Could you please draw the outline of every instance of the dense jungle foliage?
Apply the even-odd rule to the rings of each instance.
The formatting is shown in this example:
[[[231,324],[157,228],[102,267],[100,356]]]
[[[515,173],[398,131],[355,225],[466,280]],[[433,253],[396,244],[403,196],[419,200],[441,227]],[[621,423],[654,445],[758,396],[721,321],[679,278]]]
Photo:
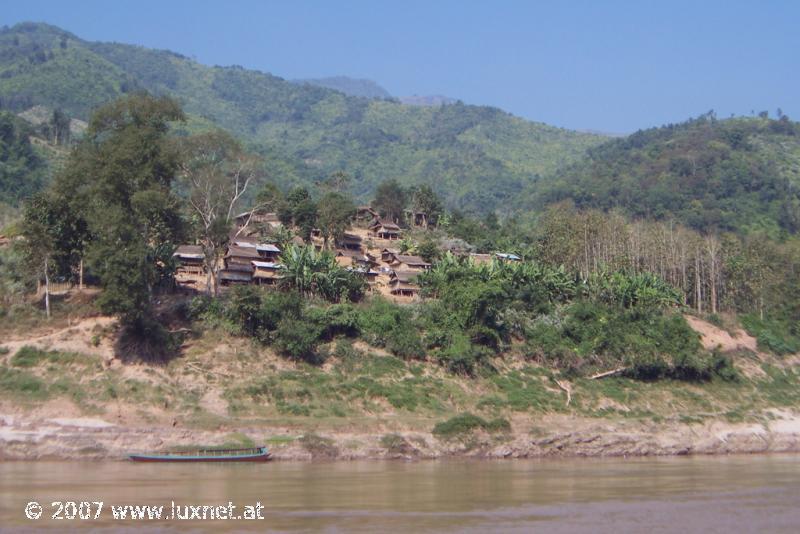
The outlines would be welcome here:
[[[773,238],[800,230],[800,126],[782,114],[774,121],[763,112],[761,117],[718,120],[712,112],[687,122],[641,131],[590,149],[585,159],[559,172],[550,180],[537,183],[520,201],[541,207],[570,198],[578,208],[614,209],[618,208],[631,217],[662,220],[674,220],[694,229],[704,231],[762,232]]]

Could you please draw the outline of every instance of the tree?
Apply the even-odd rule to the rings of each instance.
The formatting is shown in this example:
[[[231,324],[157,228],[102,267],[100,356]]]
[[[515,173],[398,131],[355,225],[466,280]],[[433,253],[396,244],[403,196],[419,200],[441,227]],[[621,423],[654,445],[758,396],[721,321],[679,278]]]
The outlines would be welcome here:
[[[411,206],[414,211],[424,214],[423,225],[426,229],[430,226],[436,226],[444,211],[443,204],[440,198],[427,183],[411,189]]]
[[[54,212],[49,198],[43,194],[37,194],[28,201],[25,208],[23,219],[23,228],[25,239],[24,253],[28,264],[37,277],[37,288],[42,278],[44,279],[46,317],[50,319],[50,276],[53,265],[52,260],[55,250],[55,239],[54,235],[57,222],[54,218]]]
[[[185,138],[181,143],[181,155],[180,174],[189,191],[188,202],[193,213],[200,219],[200,240],[204,249],[207,278],[207,293],[217,293],[219,262],[223,246],[228,239],[229,231],[239,203],[252,181],[258,174],[259,160],[244,151],[240,143],[222,129]],[[253,214],[260,206],[256,204],[242,228],[248,225]],[[273,201],[267,197],[268,191],[262,190],[264,201]]]
[[[287,226],[292,225],[298,228],[299,234],[306,243],[310,241],[311,234],[317,223],[317,207],[311,198],[310,194],[306,188],[297,186],[287,194],[285,203],[279,209],[278,215],[282,223]]]
[[[381,183],[376,190],[373,206],[377,209],[381,216],[398,224],[403,218],[403,213],[408,201],[407,191],[402,187],[398,181],[394,179],[390,179]]]
[[[63,202],[78,227],[85,228],[85,254],[91,267],[100,278],[104,290],[97,301],[103,311],[118,315],[124,328],[138,339],[151,340],[153,348],[163,351],[163,328],[153,319],[152,306],[153,289],[168,273],[162,267],[172,264],[173,244],[183,237],[179,201],[172,191],[172,180],[178,170],[178,152],[167,138],[170,122],[183,120],[184,116],[177,102],[167,97],[156,98],[145,94],[134,94],[119,99],[98,109],[93,115],[82,141],[75,147],[63,172],[57,175],[53,187],[53,196]]]
[[[323,236],[326,247],[331,244],[341,239],[346,230],[350,225],[351,221],[355,214],[355,206],[351,199],[343,194],[338,192],[329,192],[320,201],[318,205],[318,223]]]
[[[331,192],[340,193],[346,190],[351,181],[351,177],[344,171],[340,170],[334,172],[326,179],[321,182],[321,186]]]
[[[69,143],[70,137],[70,119],[61,109],[57,108],[53,112],[50,123],[50,131],[53,137],[53,142],[57,145],[61,145]]]

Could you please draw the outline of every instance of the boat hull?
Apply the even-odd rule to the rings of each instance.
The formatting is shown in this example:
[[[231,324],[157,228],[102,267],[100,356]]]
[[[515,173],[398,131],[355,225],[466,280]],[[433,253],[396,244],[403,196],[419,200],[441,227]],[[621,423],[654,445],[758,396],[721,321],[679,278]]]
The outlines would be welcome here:
[[[202,450],[194,452],[186,453],[144,454],[131,454],[127,456],[135,462],[266,462],[271,456],[265,447],[260,447],[256,449],[244,450],[246,449],[221,451],[209,450]]]
[[[202,455],[192,456],[188,455],[184,456],[180,455],[129,455],[130,460],[137,462],[237,462],[264,462],[269,460],[271,456],[269,453],[260,453],[258,454],[221,456],[206,456]]]

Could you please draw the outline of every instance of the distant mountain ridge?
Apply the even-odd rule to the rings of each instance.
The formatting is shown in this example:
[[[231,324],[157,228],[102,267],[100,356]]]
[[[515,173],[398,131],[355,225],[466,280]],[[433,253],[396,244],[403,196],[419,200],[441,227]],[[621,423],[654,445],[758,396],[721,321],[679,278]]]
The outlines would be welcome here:
[[[0,31],[0,107],[19,112],[38,105],[64,110],[71,118],[86,120],[94,107],[127,93],[143,89],[155,94],[170,94],[179,100],[190,118],[186,133],[221,126],[246,140],[265,157],[267,174],[279,184],[312,183],[340,169],[352,175],[352,193],[362,200],[368,198],[378,183],[393,177],[406,184],[430,183],[445,199],[449,206],[480,213],[501,209],[531,182],[583,157],[587,148],[603,142],[605,138],[527,121],[492,107],[457,104],[430,107],[408,106],[395,101],[352,97],[333,89],[289,82],[280,77],[235,66],[205,66],[174,52],[123,44],[87,42],[59,28],[45,24],[25,23]]]
[[[347,95],[373,99],[391,99],[392,95],[385,89],[377,83],[368,79],[358,79],[345,76],[330,77],[310,79],[301,79],[291,80],[292,83],[301,84],[305,84],[337,90]]]
[[[347,95],[352,96],[375,99],[392,99],[406,105],[417,106],[437,106],[454,104],[459,100],[442,95],[417,95],[396,97],[376,82],[368,79],[358,79],[345,76],[332,77],[313,79],[303,79],[291,80],[292,83],[305,84],[337,90]]]
[[[413,95],[411,96],[399,97],[400,102],[407,105],[424,106],[437,106],[454,104],[458,101],[456,99],[441,95],[429,95],[427,96]]]

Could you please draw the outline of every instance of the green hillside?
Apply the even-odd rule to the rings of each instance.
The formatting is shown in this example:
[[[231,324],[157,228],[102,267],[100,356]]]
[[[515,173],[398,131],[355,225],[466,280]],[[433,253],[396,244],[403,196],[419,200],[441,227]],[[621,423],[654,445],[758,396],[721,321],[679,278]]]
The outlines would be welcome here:
[[[673,219],[699,230],[718,230],[744,233],[763,231],[776,238],[782,232],[796,233],[800,228],[800,125],[783,116],[776,121],[766,117],[717,120],[711,113],[684,123],[641,131],[626,138],[614,140],[589,150],[587,158],[560,171],[554,178],[527,190],[519,204],[540,206],[570,198],[579,208],[620,209],[636,218]]]
[[[267,158],[268,176],[279,183],[316,181],[339,169],[353,176],[353,193],[363,200],[385,179],[396,178],[405,184],[430,183],[451,206],[485,212],[503,207],[506,201],[524,189],[537,175],[549,174],[581,157],[587,149],[602,142],[605,138],[522,120],[495,108],[459,104],[428,108],[354,97],[327,88],[295,84],[269,74],[237,67],[207,67],[175,53],[113,43],[90,43],[60,29],[42,24],[24,23],[0,33],[0,106],[19,112],[35,105],[64,109],[72,117],[86,119],[91,109],[123,93],[144,89],[156,94],[170,94],[177,97],[191,118],[189,128],[224,127],[254,144]]]
[[[30,125],[24,121],[7,112],[0,112],[0,205],[5,204],[15,205],[22,199],[40,189],[44,184],[46,173],[46,165],[44,160],[37,152],[29,139],[31,132]]]

